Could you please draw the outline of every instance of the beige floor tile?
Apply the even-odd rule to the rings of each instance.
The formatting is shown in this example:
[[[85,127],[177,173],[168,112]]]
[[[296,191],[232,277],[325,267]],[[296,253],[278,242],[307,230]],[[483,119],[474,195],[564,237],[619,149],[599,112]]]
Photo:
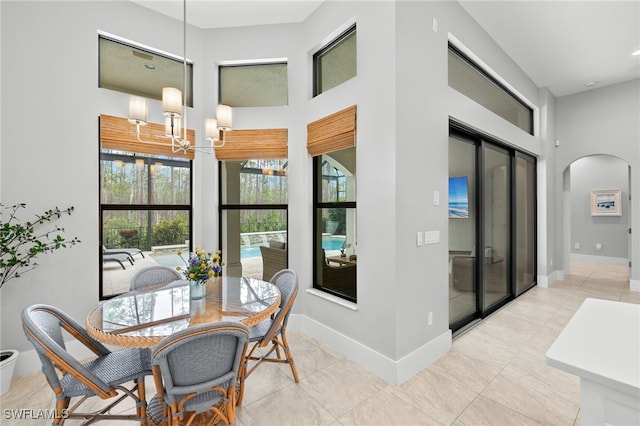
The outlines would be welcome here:
[[[553,389],[536,380],[516,374],[505,369],[481,394],[483,396],[510,408],[515,411],[540,423],[547,425],[572,425],[579,409],[579,401],[558,393]]]
[[[277,426],[330,425],[337,421],[320,403],[303,391],[297,385],[291,385],[249,405],[244,405],[236,412],[241,425],[268,426]]]
[[[543,424],[536,421],[490,399],[479,395],[469,406],[452,424],[454,426],[504,426],[508,425],[529,426],[542,426]]]
[[[354,363],[350,361],[346,361],[333,364],[314,374],[307,377],[300,385],[301,389],[318,402],[335,417],[339,418],[352,409],[384,388],[387,384],[383,380]]]
[[[491,363],[486,359],[470,354],[465,351],[461,351],[454,347],[447,355],[440,358],[429,366],[429,370],[433,371],[458,382],[467,387],[468,389],[477,393],[481,392],[497,375],[501,371],[502,367]]]
[[[433,371],[427,368],[398,387],[412,402],[418,406],[431,417],[440,423],[447,425],[456,419],[466,408],[473,400],[477,396],[477,392],[468,389],[465,385]]]
[[[432,418],[419,407],[411,402],[395,385],[390,385],[385,388],[350,411],[339,419],[340,424],[345,426],[372,425],[399,426],[429,425],[440,426],[441,424]]]

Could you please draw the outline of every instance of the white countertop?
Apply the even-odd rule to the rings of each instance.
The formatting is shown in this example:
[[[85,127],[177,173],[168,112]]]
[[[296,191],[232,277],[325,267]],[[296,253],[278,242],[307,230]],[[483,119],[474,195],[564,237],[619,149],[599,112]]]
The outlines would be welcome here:
[[[544,356],[546,363],[554,367],[632,395],[640,397],[640,305],[606,300],[587,298]]]

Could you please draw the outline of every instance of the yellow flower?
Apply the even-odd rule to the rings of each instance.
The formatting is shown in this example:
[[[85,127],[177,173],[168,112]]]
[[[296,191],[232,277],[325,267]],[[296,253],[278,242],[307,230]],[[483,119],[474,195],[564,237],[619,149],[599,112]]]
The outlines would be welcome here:
[[[183,255],[181,254],[183,253],[179,250],[175,253],[179,256]]]
[[[215,273],[211,270],[209,270],[208,273],[209,276],[211,276]]]
[[[194,279],[195,278],[195,274],[194,273],[190,273],[189,276],[190,279]]]
[[[194,249],[197,253],[200,249],[200,247],[196,245],[194,248]]]
[[[220,254],[221,256],[222,251],[220,250],[216,250],[215,254],[219,256]]]
[[[177,266],[176,269],[176,270],[181,271],[182,269],[182,267],[181,266]]]

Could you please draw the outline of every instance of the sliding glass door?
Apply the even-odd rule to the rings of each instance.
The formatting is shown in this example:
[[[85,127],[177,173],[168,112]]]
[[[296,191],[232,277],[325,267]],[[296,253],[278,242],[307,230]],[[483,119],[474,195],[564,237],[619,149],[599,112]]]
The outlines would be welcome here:
[[[535,158],[494,142],[476,133],[452,126],[449,145],[449,310],[450,328],[455,332],[476,319],[482,318],[499,308],[535,284],[536,252]]]

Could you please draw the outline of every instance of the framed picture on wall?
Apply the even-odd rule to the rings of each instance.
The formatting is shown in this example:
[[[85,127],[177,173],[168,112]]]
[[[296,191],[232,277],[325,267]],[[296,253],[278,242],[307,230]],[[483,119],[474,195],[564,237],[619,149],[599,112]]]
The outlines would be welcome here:
[[[591,216],[622,216],[621,203],[621,190],[598,190],[596,191],[591,191]]]

